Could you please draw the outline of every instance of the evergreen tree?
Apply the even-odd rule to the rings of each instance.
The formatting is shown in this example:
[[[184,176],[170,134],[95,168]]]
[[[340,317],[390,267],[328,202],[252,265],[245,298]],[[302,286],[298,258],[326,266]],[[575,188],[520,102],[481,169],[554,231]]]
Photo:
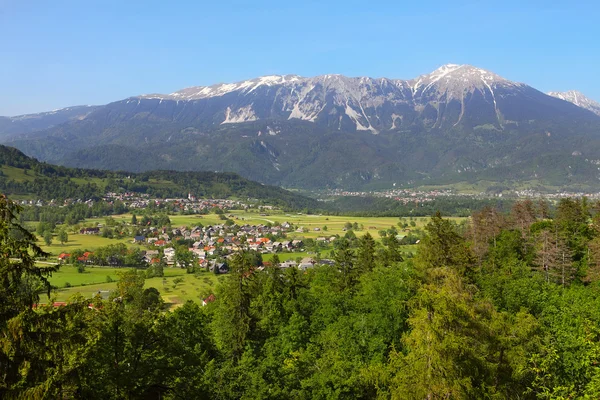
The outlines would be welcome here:
[[[359,246],[357,250],[356,265],[356,270],[361,274],[372,271],[375,267],[376,263],[375,256],[375,241],[368,231],[366,234],[359,239]]]
[[[334,257],[335,265],[340,273],[340,285],[341,289],[349,289],[353,287],[356,282],[356,278],[357,278],[355,269],[356,258],[354,252],[350,247],[349,241],[344,238],[339,240],[337,248],[334,252]]]
[[[51,286],[48,280],[52,273],[57,271],[58,267],[38,267],[35,262],[35,257],[49,255],[36,246],[36,237],[19,224],[17,216],[21,208],[3,195],[0,195],[0,397],[3,397],[19,384],[28,384],[20,381],[28,377],[21,375],[30,364],[26,349],[22,345],[20,332],[31,328],[26,316],[32,313],[32,308],[39,300],[39,294],[45,292],[50,295]]]
[[[234,256],[230,261],[230,271],[227,275],[224,283],[217,294],[217,301],[218,311],[215,317],[214,325],[218,340],[219,348],[234,360],[238,360],[242,355],[246,342],[252,330],[254,322],[250,310],[251,299],[254,288],[254,268],[251,263],[249,256],[245,251]]]
[[[440,213],[438,212],[425,227],[426,235],[422,240],[417,252],[416,262],[423,268],[427,269],[441,267],[450,267],[455,269],[463,276],[470,271],[474,261],[473,255],[464,238],[458,234],[450,221],[442,218]]]

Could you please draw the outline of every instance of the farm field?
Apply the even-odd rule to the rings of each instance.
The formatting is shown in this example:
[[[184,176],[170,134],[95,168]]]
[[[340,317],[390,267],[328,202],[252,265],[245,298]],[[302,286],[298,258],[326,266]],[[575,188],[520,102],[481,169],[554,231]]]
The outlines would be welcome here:
[[[125,271],[125,269],[98,267],[86,267],[85,273],[79,273],[74,266],[61,266],[60,272],[54,273],[50,281],[57,289],[53,294],[55,301],[66,301],[72,296],[79,293],[88,299],[100,292],[104,294],[117,289],[118,271]],[[159,290],[165,302],[172,306],[176,306],[189,300],[200,302],[202,298],[207,296],[215,290],[218,280],[224,276],[218,276],[208,272],[202,272],[198,274],[187,274],[185,270],[177,268],[164,268],[165,276],[146,279],[144,288],[154,287]],[[64,287],[67,282],[71,283],[72,287]],[[181,282],[175,283],[175,278],[181,278]],[[109,275],[113,282],[106,282]],[[42,295],[42,302],[46,299]]]
[[[399,217],[360,217],[290,214],[279,212],[271,212],[263,213],[234,210],[226,213],[239,224],[291,223],[295,226],[304,228],[306,232],[288,232],[288,239],[326,237],[345,234],[344,225],[349,222],[362,228],[354,231],[358,237],[368,232],[377,240],[380,240],[379,231],[395,227],[402,234],[408,234],[411,230],[422,229],[430,219],[426,217],[414,218],[402,218],[403,223],[414,221],[415,226],[410,226],[406,229],[398,228]],[[54,273],[50,281],[57,288],[54,294],[56,301],[66,301],[77,292],[85,297],[91,297],[100,292],[105,295],[117,287],[118,273],[124,269],[94,266],[87,266],[84,273],[79,273],[74,266],[64,264],[58,272]],[[165,268],[165,277],[146,279],[145,287],[154,287],[159,290],[166,303],[175,306],[189,300],[197,302],[215,291],[218,281],[224,277],[205,272],[197,274],[187,274],[185,270],[177,268]],[[51,254],[47,263],[53,262],[60,253],[69,253],[77,249],[93,251],[97,248],[113,244],[123,243],[130,247],[141,247],[132,243],[132,238],[111,239],[96,235],[82,235],[69,230],[69,241],[61,245],[55,236],[53,245],[47,246],[40,237],[38,243],[43,249]],[[217,214],[207,215],[169,215],[173,227],[219,224],[223,222]],[[314,252],[277,253],[281,262],[316,256]],[[86,219],[80,226],[93,226],[105,223],[105,218]],[[115,221],[130,223],[132,214],[113,215]],[[406,254],[416,252],[417,245],[401,246],[401,251]],[[320,251],[320,258],[330,258],[331,247]],[[271,261],[273,254],[263,254],[263,261]],[[459,223],[462,218],[452,218]],[[173,282],[177,277],[179,282]]]
[[[62,253],[68,253],[78,249],[83,249],[92,251],[100,247],[120,243],[124,243],[133,248],[132,238],[114,239],[105,238],[99,235],[88,235],[74,234],[70,233],[68,242],[63,244],[60,243],[56,237],[54,237],[54,241],[49,247],[45,244],[42,238],[38,236],[37,244],[45,251],[51,254],[51,258],[55,257]]]
[[[358,237],[369,231],[375,239],[379,238],[378,231],[396,227],[401,234],[402,231],[397,224],[401,220],[397,217],[363,217],[291,214],[277,212],[263,213],[233,210],[225,213],[232,216],[237,224],[252,224],[281,223],[285,222],[308,229],[306,233],[298,233],[294,232],[287,235],[291,238],[313,238],[324,236],[342,235],[346,232],[342,229],[347,222],[356,223],[365,229],[354,231]],[[173,227],[186,226],[192,227],[199,224],[206,225],[218,224],[223,222],[216,213],[207,215],[169,215]],[[408,229],[415,229],[422,228],[429,222],[429,217],[414,217],[415,227],[408,227]],[[83,224],[92,226],[97,223],[104,223],[104,217],[94,219],[86,219]],[[130,222],[131,214],[112,216],[117,221]],[[466,218],[453,217],[449,219],[459,222]],[[409,223],[410,219],[406,216],[402,221]],[[325,225],[327,230],[322,230]],[[315,228],[320,228],[316,232]]]

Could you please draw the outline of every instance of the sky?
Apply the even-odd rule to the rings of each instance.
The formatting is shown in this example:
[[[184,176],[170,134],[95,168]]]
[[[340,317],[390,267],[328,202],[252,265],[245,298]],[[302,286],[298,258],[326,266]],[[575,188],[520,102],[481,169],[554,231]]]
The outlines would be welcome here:
[[[542,91],[578,90],[600,102],[600,81],[598,75],[600,56],[600,4],[590,1],[512,1],[380,1],[328,0],[312,1],[162,0],[0,0],[0,115],[8,116],[51,110],[74,105],[103,104],[144,93],[169,93],[186,87],[238,81],[271,74],[295,74],[306,76],[334,73],[346,75],[410,79],[429,72],[447,63],[468,64],[490,70],[510,80],[526,83]]]

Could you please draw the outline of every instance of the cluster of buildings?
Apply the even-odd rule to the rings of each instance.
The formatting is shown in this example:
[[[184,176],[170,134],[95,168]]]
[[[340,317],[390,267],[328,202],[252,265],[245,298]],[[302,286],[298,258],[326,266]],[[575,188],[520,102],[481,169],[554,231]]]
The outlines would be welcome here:
[[[133,243],[150,246],[154,249],[145,252],[145,260],[149,263],[160,262],[159,253],[163,256],[166,263],[173,266],[176,262],[175,251],[175,243],[182,240],[192,243],[188,250],[192,253],[199,264],[203,266],[218,257],[226,259],[241,250],[253,250],[261,253],[298,252],[303,251],[304,243],[301,239],[290,240],[286,238],[287,233],[296,231],[292,225],[286,222],[280,225],[270,226],[261,224],[255,225],[231,225],[221,224],[190,228],[184,227],[170,229],[150,227],[144,229],[142,235],[134,237]],[[331,238],[322,238],[327,241]],[[209,264],[212,268],[215,264]]]
[[[427,191],[423,191],[406,189],[394,189],[383,191],[348,191],[336,189],[329,192],[328,194],[332,196],[351,197],[375,197],[392,199],[404,203],[402,204],[415,203],[424,203],[432,201],[440,197],[462,196],[473,197],[470,195],[459,195],[448,189],[435,189]]]
[[[558,200],[566,198],[579,198],[586,197],[591,200],[600,200],[600,193],[569,192],[562,192],[549,194],[540,192],[532,189],[526,189],[524,190],[518,190],[514,191],[515,196],[519,198],[539,199],[554,200]]]
[[[190,192],[187,198],[177,198],[153,199],[147,194],[142,194],[130,192],[122,193],[116,193],[110,192],[105,194],[104,199],[106,202],[120,201],[129,208],[134,209],[143,209],[153,205],[159,207],[164,206],[182,211],[186,211],[194,213],[199,213],[206,212],[215,208],[224,209],[245,209],[252,206],[237,200],[223,199],[199,199]]]

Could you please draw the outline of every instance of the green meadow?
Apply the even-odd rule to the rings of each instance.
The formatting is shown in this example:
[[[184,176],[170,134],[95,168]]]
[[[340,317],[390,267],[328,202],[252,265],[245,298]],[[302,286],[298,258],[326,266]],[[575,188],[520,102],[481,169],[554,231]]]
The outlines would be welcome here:
[[[124,243],[131,247],[135,246],[132,238],[114,239],[105,238],[99,235],[85,235],[69,233],[68,241],[67,243],[61,244],[55,235],[53,239],[53,243],[49,246],[46,245],[41,237],[38,237],[37,244],[45,251],[51,254],[52,257],[55,257],[62,253],[69,253],[77,249],[88,250],[92,251],[100,247],[118,243]]]
[[[59,271],[54,273],[50,280],[51,284],[57,288],[52,295],[55,301],[67,301],[74,295],[79,294],[87,298],[95,296],[98,292],[106,294],[117,289],[117,281],[119,277],[119,271],[125,271],[125,269],[101,267],[86,267],[85,272],[79,273],[75,267],[66,265],[61,267]],[[165,268],[164,272],[165,276],[146,279],[145,288],[154,287],[160,291],[165,302],[171,306],[176,306],[190,300],[197,302],[214,292],[218,281],[221,277],[209,272],[201,272],[197,274],[187,274],[185,270],[178,268]],[[42,295],[42,302],[46,299]]]
[[[403,217],[402,222],[409,223],[413,220],[415,225],[402,229],[397,225],[402,219],[394,217],[357,217],[295,214],[279,212],[259,212],[234,210],[225,214],[239,225],[246,224],[287,223],[304,228],[305,232],[288,232],[288,239],[327,237],[338,235],[343,236],[346,232],[344,228],[346,223],[356,223],[360,229],[354,231],[358,237],[368,232],[377,240],[380,240],[379,231],[395,227],[400,234],[408,234],[411,230],[422,229],[430,218],[423,217],[410,219]],[[100,292],[105,294],[116,289],[121,269],[95,266],[87,266],[82,274],[74,266],[64,265],[51,277],[50,282],[57,288],[53,294],[56,301],[66,301],[75,294],[91,297]],[[154,287],[160,291],[166,303],[172,306],[176,306],[188,300],[199,302],[205,297],[214,292],[219,280],[224,278],[205,271],[198,274],[187,274],[185,270],[173,267],[164,269],[165,277],[147,279],[144,287]],[[37,242],[45,251],[51,254],[46,263],[52,263],[60,253],[69,253],[77,249],[93,251],[98,248],[112,244],[123,243],[130,247],[140,247],[132,242],[132,238],[111,239],[96,235],[81,235],[70,230],[68,243],[60,244],[55,235],[53,243],[48,247],[40,237]],[[173,227],[219,224],[223,222],[218,214],[207,215],[169,215]],[[296,252],[292,253],[278,253],[279,259],[283,261],[316,256],[315,252]],[[80,225],[91,226],[105,223],[105,217],[84,220]],[[127,223],[131,221],[132,214],[114,215],[114,221]],[[405,254],[415,252],[417,245],[401,247]],[[320,251],[320,258],[330,257],[331,247]],[[263,254],[263,261],[271,261],[273,254]],[[454,218],[458,223],[461,218]]]

